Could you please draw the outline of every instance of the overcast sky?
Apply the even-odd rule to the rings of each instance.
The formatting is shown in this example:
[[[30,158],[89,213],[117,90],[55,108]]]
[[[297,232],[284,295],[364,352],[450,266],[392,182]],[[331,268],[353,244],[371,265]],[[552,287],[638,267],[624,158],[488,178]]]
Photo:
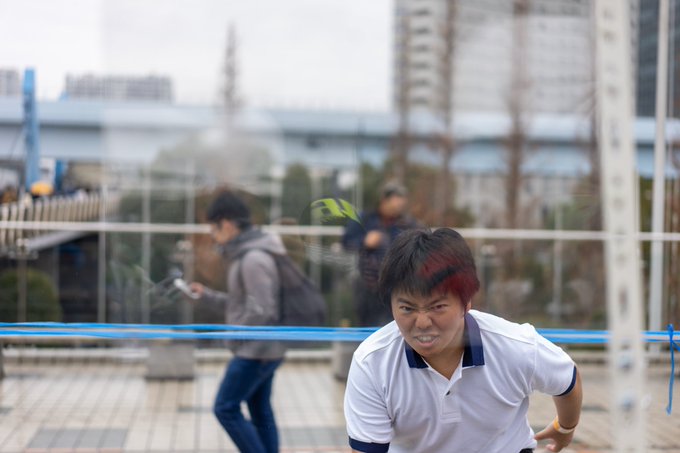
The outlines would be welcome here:
[[[388,109],[391,88],[392,0],[0,0],[0,66],[21,70],[32,65],[37,71],[38,93],[41,98],[57,98],[63,89],[65,73],[82,74],[87,72],[144,75],[168,75],[172,77],[177,101],[184,103],[213,103],[217,99],[228,25],[234,23],[239,40],[240,90],[247,104],[260,106],[319,107]]]

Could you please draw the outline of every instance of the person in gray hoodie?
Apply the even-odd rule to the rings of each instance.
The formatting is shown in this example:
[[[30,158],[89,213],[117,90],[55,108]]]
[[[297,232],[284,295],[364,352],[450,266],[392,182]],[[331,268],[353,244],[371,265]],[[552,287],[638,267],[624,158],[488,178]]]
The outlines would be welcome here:
[[[279,236],[263,232],[251,224],[250,210],[240,197],[231,192],[221,192],[208,208],[207,218],[211,225],[211,235],[220,248],[229,264],[227,275],[228,293],[217,291],[194,281],[190,286],[201,302],[224,304],[226,323],[232,325],[276,325],[279,320],[279,276],[274,258],[269,254],[287,254]],[[218,420],[241,452],[268,453],[278,452],[278,433],[270,399],[275,372],[283,360],[286,348],[281,342],[242,340],[228,343],[234,355],[229,363],[215,399],[214,412]],[[251,420],[246,419],[241,411],[241,402],[247,402]]]

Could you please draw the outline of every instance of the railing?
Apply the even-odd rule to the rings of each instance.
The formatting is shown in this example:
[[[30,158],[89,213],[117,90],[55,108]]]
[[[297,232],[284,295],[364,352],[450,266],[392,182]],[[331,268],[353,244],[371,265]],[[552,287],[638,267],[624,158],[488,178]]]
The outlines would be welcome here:
[[[0,205],[0,256],[14,253],[19,249],[26,248],[27,241],[56,234],[52,229],[26,228],[21,228],[22,223],[73,222],[99,221],[104,213],[109,216],[117,211],[117,197],[106,196],[106,200],[100,193],[68,195],[34,199],[30,197],[14,202]],[[7,223],[16,226],[17,222],[19,227],[6,227]]]

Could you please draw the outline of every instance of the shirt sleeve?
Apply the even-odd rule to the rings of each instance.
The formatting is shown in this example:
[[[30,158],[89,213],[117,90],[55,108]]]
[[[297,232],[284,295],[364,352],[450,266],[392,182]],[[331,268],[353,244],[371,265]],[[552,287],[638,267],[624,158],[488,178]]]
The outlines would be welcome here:
[[[229,302],[229,296],[228,294],[208,287],[204,287],[204,292],[199,301],[224,309],[224,305]]]
[[[355,355],[349,371],[344,401],[344,410],[350,446],[353,450],[371,453],[382,453],[388,451],[390,442],[393,436],[392,426],[385,400],[384,393],[378,390],[379,386],[374,375],[367,369],[366,365],[358,361]]]
[[[349,221],[345,230],[341,241],[343,246],[347,250],[356,251],[361,249],[366,235],[366,231],[361,223],[352,220]]]
[[[536,332],[536,351],[533,377],[531,382],[532,390],[537,390],[544,393],[555,396],[559,396],[569,393],[575,384],[576,378],[576,368],[573,361],[566,352]]]

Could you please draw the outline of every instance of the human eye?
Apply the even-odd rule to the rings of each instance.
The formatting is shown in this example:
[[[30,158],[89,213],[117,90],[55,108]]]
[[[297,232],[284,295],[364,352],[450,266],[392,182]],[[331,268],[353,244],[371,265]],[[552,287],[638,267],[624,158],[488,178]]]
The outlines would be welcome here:
[[[439,304],[435,304],[432,308],[433,311],[438,312],[443,312],[447,310],[449,306],[448,304],[442,303],[437,303]]]
[[[399,306],[398,307],[399,311],[404,314],[409,314],[413,312],[413,308],[409,306],[405,305],[401,305]]]

